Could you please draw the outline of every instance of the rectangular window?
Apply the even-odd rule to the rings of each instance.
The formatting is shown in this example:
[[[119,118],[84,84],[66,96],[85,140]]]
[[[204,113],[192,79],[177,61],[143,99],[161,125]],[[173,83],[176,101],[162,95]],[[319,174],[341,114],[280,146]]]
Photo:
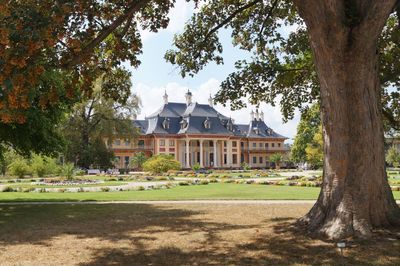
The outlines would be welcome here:
[[[139,147],[143,147],[144,145],[144,140],[140,140],[139,139],[138,144]]]
[[[233,154],[232,157],[232,162],[233,164],[237,164],[237,154]]]
[[[237,147],[237,142],[235,141],[232,142],[232,147],[235,147],[233,148]]]
[[[115,145],[119,146],[121,143],[120,139],[115,139],[114,142]]]
[[[265,143],[265,148],[268,148],[269,147],[269,143]]]
[[[130,146],[130,141],[131,140],[127,139],[125,141],[125,146]]]
[[[227,154],[224,154],[224,164],[227,164]]]
[[[241,146],[243,149],[244,145],[244,142],[241,142]]]
[[[224,141],[224,147],[227,147],[227,143],[228,142]]]
[[[271,147],[274,147],[275,145],[275,143],[271,143]]]
[[[263,157],[259,157],[259,163],[262,164],[263,162]]]
[[[281,147],[281,143],[278,143],[278,147]]]
[[[125,156],[124,161],[125,168],[126,167],[128,167],[129,163],[129,156]]]
[[[259,143],[259,147],[262,148],[263,147],[263,143]]]
[[[165,145],[165,139],[160,139],[159,141],[159,145],[162,147],[166,146]]]
[[[253,157],[253,164],[256,164],[257,162],[257,157]]]
[[[175,141],[173,140],[169,140],[169,146],[175,146]]]
[[[253,142],[252,144],[253,148],[256,148],[257,144],[258,143]]]

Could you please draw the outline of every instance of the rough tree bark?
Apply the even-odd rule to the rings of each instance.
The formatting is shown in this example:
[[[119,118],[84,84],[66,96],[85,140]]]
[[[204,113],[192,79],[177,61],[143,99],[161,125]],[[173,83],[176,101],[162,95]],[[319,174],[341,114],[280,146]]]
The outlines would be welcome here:
[[[382,118],[380,102],[380,88],[378,73],[377,41],[388,17],[395,5],[396,0],[365,1],[359,0],[293,0],[307,26],[321,88],[321,106],[324,131],[324,177],[322,189],[317,202],[307,215],[301,219],[310,232],[333,239],[352,237],[369,237],[373,229],[400,225],[400,210],[395,201],[387,180],[384,159],[384,142]]]

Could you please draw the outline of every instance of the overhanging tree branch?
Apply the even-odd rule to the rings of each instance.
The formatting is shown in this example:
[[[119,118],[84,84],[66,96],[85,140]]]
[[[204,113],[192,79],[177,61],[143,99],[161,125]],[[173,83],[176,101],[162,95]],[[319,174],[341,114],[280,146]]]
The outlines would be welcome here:
[[[227,24],[237,15],[247,9],[259,3],[260,2],[262,2],[262,0],[256,0],[254,1],[242,6],[236,10],[230,15],[221,22],[218,24],[213,28],[205,35],[204,40],[206,40],[214,33]]]
[[[79,53],[62,65],[62,68],[66,69],[78,64],[81,62],[91,54],[94,48],[98,46],[103,40],[117,28],[125,21],[131,17],[136,12],[152,0],[136,0],[138,1],[133,1],[129,8],[128,8],[124,14],[119,17],[113,22],[108,26],[101,31],[95,39],[94,39],[82,49]]]

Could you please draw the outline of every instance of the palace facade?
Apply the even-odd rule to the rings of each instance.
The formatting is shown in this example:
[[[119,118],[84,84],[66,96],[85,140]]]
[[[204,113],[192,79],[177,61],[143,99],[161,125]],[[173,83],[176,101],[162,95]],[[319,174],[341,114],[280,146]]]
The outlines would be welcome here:
[[[247,162],[251,167],[260,168],[267,168],[272,166],[269,160],[270,155],[276,153],[286,153],[284,142],[287,138],[277,133],[264,123],[264,112],[251,112],[249,124],[237,124],[230,118],[219,113],[213,106],[213,101],[211,97],[208,104],[200,104],[192,101],[192,94],[189,90],[185,95],[187,103],[179,103],[169,102],[167,93],[163,96],[164,105],[157,111],[143,120],[134,121],[135,126],[139,129],[140,135],[133,141],[121,139],[114,139],[111,146],[118,159],[117,168],[127,168],[132,156],[138,152],[143,152],[148,156],[160,154],[169,154],[182,163],[183,168],[190,168],[197,163],[203,168],[239,168],[242,162]]]

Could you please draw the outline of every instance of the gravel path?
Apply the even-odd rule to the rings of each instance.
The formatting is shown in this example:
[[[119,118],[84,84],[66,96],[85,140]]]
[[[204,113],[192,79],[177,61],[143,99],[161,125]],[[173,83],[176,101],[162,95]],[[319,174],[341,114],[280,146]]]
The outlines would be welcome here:
[[[70,205],[79,204],[83,205],[88,204],[150,204],[205,204],[234,204],[232,205],[241,204],[271,205],[276,204],[313,204],[317,201],[313,200],[179,200],[161,201],[157,200],[153,201],[147,201],[96,201],[84,202],[86,201],[78,202],[71,201],[59,202],[0,202],[0,206],[5,205],[60,205]],[[396,203],[400,205],[400,200],[397,200]]]

